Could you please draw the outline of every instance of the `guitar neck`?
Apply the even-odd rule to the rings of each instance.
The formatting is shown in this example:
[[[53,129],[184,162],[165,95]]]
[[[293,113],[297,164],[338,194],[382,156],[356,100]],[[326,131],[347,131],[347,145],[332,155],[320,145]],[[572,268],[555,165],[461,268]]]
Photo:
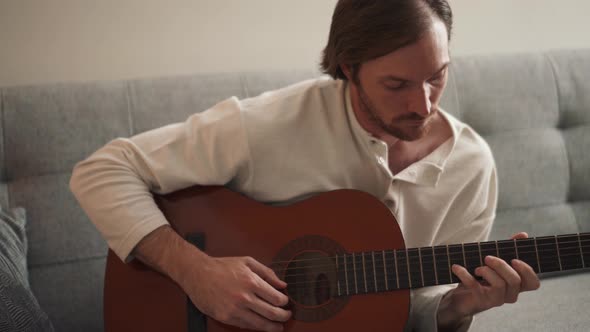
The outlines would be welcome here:
[[[498,257],[510,264],[511,259],[522,260],[532,267],[536,274],[590,268],[590,233],[564,235],[537,237],[524,239],[480,242],[405,249],[349,253],[336,256],[338,280],[337,294],[343,296],[348,295],[374,293],[386,291],[458,283],[459,279],[452,273],[450,268],[454,263],[463,266],[473,275],[476,268],[485,265],[484,258],[489,255]]]

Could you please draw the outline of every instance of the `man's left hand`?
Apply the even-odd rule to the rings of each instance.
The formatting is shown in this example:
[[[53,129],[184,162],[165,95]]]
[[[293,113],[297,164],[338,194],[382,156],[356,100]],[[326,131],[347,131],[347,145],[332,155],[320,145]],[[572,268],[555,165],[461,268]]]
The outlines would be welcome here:
[[[485,265],[475,269],[475,274],[483,278],[481,282],[476,279],[463,267],[458,265],[452,265],[452,271],[460,280],[458,287],[448,292],[440,302],[438,314],[438,324],[441,328],[454,326],[462,320],[479,312],[508,303],[516,303],[519,293],[538,289],[541,285],[538,276],[530,266],[521,260],[515,259],[511,261],[511,265],[501,259],[494,256],[487,256],[484,261]],[[510,239],[517,239],[528,238],[528,233],[522,232],[514,235]]]

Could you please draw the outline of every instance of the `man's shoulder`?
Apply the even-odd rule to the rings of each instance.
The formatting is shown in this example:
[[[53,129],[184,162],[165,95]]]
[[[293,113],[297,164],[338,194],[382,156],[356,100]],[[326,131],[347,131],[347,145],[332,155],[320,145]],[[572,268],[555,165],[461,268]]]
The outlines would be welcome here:
[[[451,114],[442,110],[441,110],[453,128],[456,138],[455,147],[453,153],[455,157],[465,160],[469,160],[483,166],[495,167],[495,163],[493,153],[487,141],[473,128],[467,123],[460,120]]]
[[[267,91],[255,96],[244,99],[241,102],[245,109],[254,110],[274,105],[278,103],[288,103],[296,105],[298,101],[308,100],[319,97],[337,96],[342,87],[342,82],[325,76],[312,78],[283,87]]]

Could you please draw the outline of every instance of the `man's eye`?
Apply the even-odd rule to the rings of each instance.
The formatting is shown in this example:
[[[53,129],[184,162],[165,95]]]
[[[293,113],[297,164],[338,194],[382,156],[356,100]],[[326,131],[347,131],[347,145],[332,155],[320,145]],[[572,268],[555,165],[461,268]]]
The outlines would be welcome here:
[[[389,90],[396,91],[398,91],[406,87],[406,84],[402,83],[401,84],[393,85],[388,85],[384,86]]]
[[[429,81],[434,83],[439,82],[443,79],[443,75],[438,75],[438,76],[431,78]]]
[[[436,77],[429,80],[429,83],[435,86],[442,86],[442,85],[444,82],[444,77],[442,76],[438,77]]]

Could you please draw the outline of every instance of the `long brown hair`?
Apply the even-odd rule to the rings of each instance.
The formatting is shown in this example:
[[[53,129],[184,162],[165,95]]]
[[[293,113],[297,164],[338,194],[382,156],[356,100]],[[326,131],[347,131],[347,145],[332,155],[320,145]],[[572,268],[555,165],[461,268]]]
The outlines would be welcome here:
[[[419,40],[424,31],[428,28],[433,17],[440,19],[446,26],[450,41],[452,26],[452,12],[447,0],[339,0],[333,14],[328,43],[324,50],[321,65],[322,71],[336,79],[347,79],[339,65],[345,64],[350,65],[355,73],[359,66],[364,62],[380,57]]]

